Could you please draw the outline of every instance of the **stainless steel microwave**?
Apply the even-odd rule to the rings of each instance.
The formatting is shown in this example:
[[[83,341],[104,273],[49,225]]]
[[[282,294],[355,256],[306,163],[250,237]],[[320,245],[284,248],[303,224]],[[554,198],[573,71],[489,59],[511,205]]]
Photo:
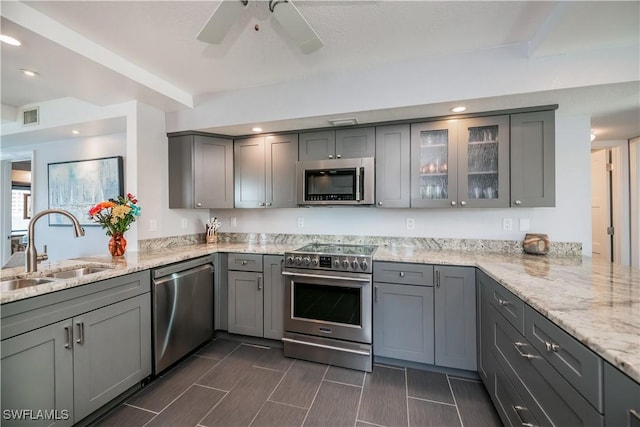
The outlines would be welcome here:
[[[297,181],[298,185],[297,198],[298,205],[374,205],[374,188],[375,178],[374,167],[375,163],[373,156],[365,158],[355,158],[299,161],[297,165]]]

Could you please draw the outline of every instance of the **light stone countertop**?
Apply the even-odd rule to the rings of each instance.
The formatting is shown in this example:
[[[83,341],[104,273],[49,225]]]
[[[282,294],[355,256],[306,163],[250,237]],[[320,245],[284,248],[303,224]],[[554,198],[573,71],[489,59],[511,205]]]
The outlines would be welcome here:
[[[551,257],[520,254],[504,254],[430,250],[399,246],[379,246],[374,256],[375,261],[405,262],[478,267],[596,353],[640,383],[640,270],[608,263],[601,263],[586,257]],[[109,270],[73,279],[59,279],[42,285],[1,293],[0,303],[4,304],[97,281],[217,252],[227,252],[269,254],[282,254],[286,251],[296,249],[302,245],[246,243],[208,244],[176,247],[149,252],[128,252],[125,257],[117,259],[109,257],[87,257],[56,263],[43,263],[38,266],[39,272],[28,276],[41,276],[56,271],[96,264],[113,267]],[[22,268],[1,270],[2,279],[25,276]]]

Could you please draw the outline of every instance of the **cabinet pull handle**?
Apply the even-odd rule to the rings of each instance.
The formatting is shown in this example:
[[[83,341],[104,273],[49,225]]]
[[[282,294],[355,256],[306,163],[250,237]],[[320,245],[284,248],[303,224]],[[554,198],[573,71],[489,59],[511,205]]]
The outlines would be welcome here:
[[[333,157],[333,154],[329,154],[328,158],[329,156],[329,159],[333,159],[334,155]]]
[[[73,339],[72,334],[72,328],[68,325],[64,327],[64,328],[66,335],[66,341],[64,347],[65,348],[69,349],[71,348],[71,344]]]
[[[265,205],[265,203],[264,202],[260,202],[259,205],[260,207],[264,207]]]
[[[266,205],[268,207],[272,206],[272,203],[271,202],[267,202]]]
[[[339,159],[342,157],[341,154],[337,154],[336,157]]]
[[[82,344],[84,343],[84,322],[77,322],[76,324],[78,327],[78,338],[75,343]]]
[[[640,413],[634,409],[630,409],[628,410],[629,414],[629,421],[628,425],[631,426],[632,426],[631,421],[635,420],[634,419],[639,422],[640,422]]]
[[[511,304],[511,302],[507,300],[502,299],[498,299],[498,302],[500,306],[506,306],[510,304]]]
[[[522,201],[520,200],[515,200],[514,204],[518,206],[522,204]]]
[[[405,275],[405,274],[402,270],[399,274],[400,277],[404,277]]]
[[[202,207],[202,203],[201,202],[197,202],[196,205],[196,207]]]
[[[378,286],[374,286],[374,302],[377,303],[378,301]]]
[[[462,200],[464,201],[460,201],[460,206],[464,206],[462,207],[466,206],[467,202],[466,204],[466,201]]]
[[[546,350],[549,352],[557,352],[560,347],[559,345],[545,341]]]
[[[258,276],[257,279],[258,289],[259,291],[262,290],[262,276]]]
[[[241,263],[241,265],[246,265],[247,263],[247,261],[246,260],[242,260]]]
[[[451,206],[456,206],[457,202],[456,204],[456,201],[452,201],[450,202]]]
[[[440,287],[440,270],[436,270],[436,287]]]
[[[376,204],[378,204],[378,206],[382,206],[383,203],[380,201]]]
[[[512,405],[513,408],[519,421],[523,427],[538,427],[533,424],[529,423],[525,423],[521,416],[519,412],[528,410],[528,408],[518,405]]]
[[[519,342],[515,342],[514,345],[514,346],[521,357],[531,360],[536,358],[538,357],[532,354],[524,353],[523,353],[520,348],[523,346],[526,346],[526,343]]]

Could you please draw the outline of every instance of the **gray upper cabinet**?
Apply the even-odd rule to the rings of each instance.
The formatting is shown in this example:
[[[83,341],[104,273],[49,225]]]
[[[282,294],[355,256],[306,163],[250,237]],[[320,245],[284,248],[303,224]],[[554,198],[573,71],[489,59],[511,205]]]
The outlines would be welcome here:
[[[477,367],[476,318],[476,296],[475,267],[435,266],[434,271],[435,276],[434,299],[435,331],[435,364],[439,366],[476,371]]]
[[[339,158],[348,158],[375,157],[375,128],[371,127],[369,128],[361,128],[312,132],[300,134],[299,151],[299,160],[319,160]]]
[[[219,138],[201,134],[178,133],[170,134],[168,139],[169,151],[169,208],[233,208],[233,141],[229,139]]]
[[[296,207],[296,190],[295,169],[298,156],[298,138],[297,133],[273,136],[248,138],[234,141],[235,185],[235,208],[290,207]]]
[[[411,207],[477,207],[488,208],[507,207],[509,203],[509,116],[494,116],[493,117],[473,118],[456,121],[446,121],[411,124],[412,161],[411,166]]]
[[[410,208],[410,128],[409,124],[376,127],[376,164],[375,168],[376,178],[376,203],[378,207],[387,208]]]
[[[516,114],[511,115],[511,206],[518,207],[555,207],[555,110]]]

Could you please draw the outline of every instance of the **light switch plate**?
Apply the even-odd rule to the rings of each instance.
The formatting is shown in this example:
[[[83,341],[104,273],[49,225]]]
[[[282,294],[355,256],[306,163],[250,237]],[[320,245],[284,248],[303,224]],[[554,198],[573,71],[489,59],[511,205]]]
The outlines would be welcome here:
[[[529,231],[530,229],[530,220],[527,218],[521,218],[519,221],[519,231]]]
[[[513,220],[510,218],[507,218],[503,219],[503,230],[506,231],[512,231],[513,229]]]
[[[415,225],[415,221],[414,218],[407,218],[406,221],[406,226],[407,230],[414,230]]]
[[[297,227],[299,228],[303,228],[304,226],[304,217],[298,217],[297,220]]]
[[[237,227],[237,218],[235,217],[231,217],[230,219],[230,223],[231,227]]]

